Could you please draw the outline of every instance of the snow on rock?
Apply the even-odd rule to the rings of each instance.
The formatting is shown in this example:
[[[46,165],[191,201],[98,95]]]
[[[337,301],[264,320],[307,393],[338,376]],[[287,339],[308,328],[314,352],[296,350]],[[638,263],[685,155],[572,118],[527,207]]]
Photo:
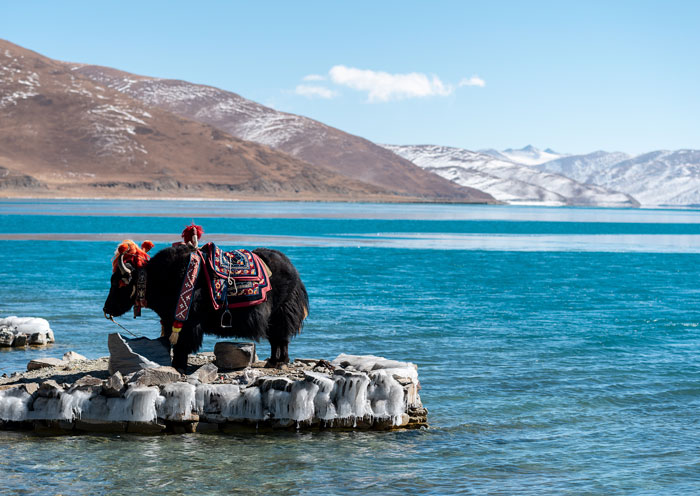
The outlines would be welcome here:
[[[9,316],[11,317],[0,318],[0,347],[23,347],[28,344],[33,345],[43,345],[55,342],[55,338],[48,321],[42,318]]]
[[[580,183],[565,176],[540,170],[536,168],[511,161],[504,155],[500,158],[487,154],[458,148],[432,145],[412,145],[406,146],[382,145],[386,148],[419,166],[463,186],[468,186],[487,192],[498,200],[513,204],[533,204],[557,206],[566,205],[576,205],[633,207],[638,205],[635,199],[626,194],[617,192],[600,186]]]

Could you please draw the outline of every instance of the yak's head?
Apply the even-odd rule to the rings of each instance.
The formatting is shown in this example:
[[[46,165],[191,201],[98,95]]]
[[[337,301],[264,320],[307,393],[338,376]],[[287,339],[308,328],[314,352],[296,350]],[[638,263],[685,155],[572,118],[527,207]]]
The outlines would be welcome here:
[[[113,269],[109,294],[105,302],[103,309],[106,318],[123,315],[135,304],[137,271],[144,270],[150,257],[147,253],[153,246],[152,241],[144,241],[140,248],[131,240],[126,240],[117,247],[113,261]]]

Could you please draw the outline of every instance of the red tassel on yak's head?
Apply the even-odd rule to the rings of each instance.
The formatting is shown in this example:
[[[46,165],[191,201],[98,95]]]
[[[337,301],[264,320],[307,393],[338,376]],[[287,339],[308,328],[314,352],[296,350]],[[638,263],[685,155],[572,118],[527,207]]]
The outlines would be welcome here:
[[[129,263],[134,267],[144,267],[151,257],[146,252],[150,250],[154,245],[152,242],[147,240],[143,242],[140,249],[133,240],[124,240],[116,249],[112,263],[113,265],[113,272],[117,271],[120,258],[124,264]]]
[[[182,237],[187,245],[193,250],[197,249],[198,245],[198,241],[202,236],[204,232],[202,227],[194,224],[194,222],[185,228],[182,233]]]

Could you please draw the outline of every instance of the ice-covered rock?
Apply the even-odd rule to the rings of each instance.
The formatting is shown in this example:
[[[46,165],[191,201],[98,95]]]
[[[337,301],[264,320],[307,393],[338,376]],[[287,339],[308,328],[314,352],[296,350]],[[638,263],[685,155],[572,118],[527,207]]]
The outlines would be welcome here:
[[[127,388],[121,373],[117,372],[105,381],[94,376],[84,375],[72,384],[65,385],[49,378],[42,381],[38,391],[29,391],[20,384],[0,386],[0,421],[61,421],[66,428],[110,430],[109,422],[123,422],[112,426],[118,431],[128,431],[132,422],[140,422],[139,432],[159,432],[167,427],[172,432],[195,432],[197,421],[209,426],[218,425],[266,425],[276,428],[312,426],[351,428],[386,428],[425,425],[427,415],[420,402],[417,368],[414,364],[372,356],[358,356],[342,354],[330,363],[323,360],[298,361],[283,370],[250,368],[243,371],[219,374],[213,363],[206,364],[189,376],[182,376],[172,367],[145,369],[133,374]]]
[[[50,328],[48,321],[42,318],[10,316],[12,317],[0,318],[0,347],[12,347],[17,348],[26,346],[28,344],[38,346],[46,345],[55,341],[53,332]]]

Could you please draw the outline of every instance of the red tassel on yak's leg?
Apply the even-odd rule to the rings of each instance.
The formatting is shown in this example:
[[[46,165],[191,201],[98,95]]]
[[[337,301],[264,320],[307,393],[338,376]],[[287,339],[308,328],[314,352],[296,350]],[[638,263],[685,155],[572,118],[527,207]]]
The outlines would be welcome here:
[[[181,235],[184,241],[190,249],[194,250],[198,249],[198,241],[202,236],[204,232],[202,227],[193,223],[186,227],[183,231]]]

